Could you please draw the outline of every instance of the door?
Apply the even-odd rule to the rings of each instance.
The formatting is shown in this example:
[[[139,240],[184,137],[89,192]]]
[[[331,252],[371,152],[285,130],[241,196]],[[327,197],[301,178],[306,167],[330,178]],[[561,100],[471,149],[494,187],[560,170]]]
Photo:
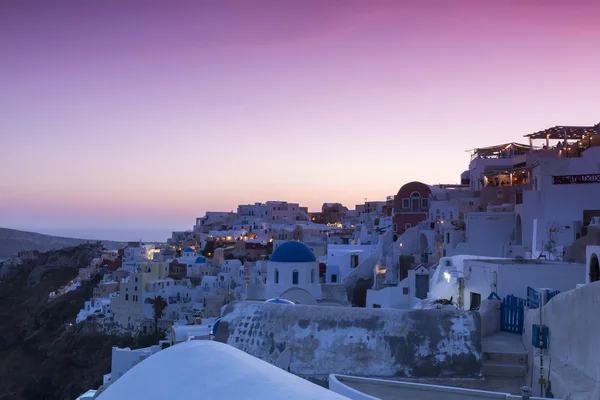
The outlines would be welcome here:
[[[501,305],[501,320],[500,327],[501,331],[516,333],[521,334],[523,330],[524,314],[524,307],[527,301],[512,295],[508,295],[503,301]]]
[[[416,290],[416,294],[415,296],[420,299],[425,299],[427,296],[429,289],[429,275],[423,274],[417,274],[416,276],[415,274],[416,283],[415,281]]]

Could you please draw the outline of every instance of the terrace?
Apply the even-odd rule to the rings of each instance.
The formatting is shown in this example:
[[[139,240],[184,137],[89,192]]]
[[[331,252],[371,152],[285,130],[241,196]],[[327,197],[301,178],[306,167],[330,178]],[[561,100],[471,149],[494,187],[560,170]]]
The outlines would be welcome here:
[[[593,126],[557,126],[523,136],[529,138],[529,147],[531,151],[544,152],[554,151],[558,157],[565,158],[580,157],[582,152],[588,148],[594,146],[600,146],[600,123]],[[541,148],[535,148],[534,143],[537,139],[545,141]],[[550,143],[554,140],[554,144]]]
[[[530,168],[513,168],[504,170],[485,172],[483,179],[484,187],[514,186],[521,186],[530,183]]]
[[[511,142],[503,144],[480,148],[474,149],[472,150],[471,161],[479,158],[488,159],[508,159],[512,158],[516,156],[525,154],[531,150],[530,146],[523,144]]]

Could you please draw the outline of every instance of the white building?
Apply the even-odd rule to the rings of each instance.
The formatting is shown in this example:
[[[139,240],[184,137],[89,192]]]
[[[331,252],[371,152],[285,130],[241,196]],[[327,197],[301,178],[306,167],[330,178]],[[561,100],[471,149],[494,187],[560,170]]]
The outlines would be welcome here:
[[[129,348],[112,347],[111,369],[111,373],[105,376],[105,384],[113,384],[128,371],[136,365],[147,358],[170,345],[168,341],[160,341],[158,345],[154,345],[150,347],[133,350]]]
[[[204,271],[207,275],[209,271],[205,271],[207,266],[207,261],[205,257],[201,256],[197,256],[189,258],[179,258],[177,262],[186,264],[186,276],[191,277],[198,278],[203,276]]]
[[[464,310],[477,309],[482,300],[487,298],[493,291],[501,298],[512,295],[522,298],[527,298],[527,287],[556,289],[562,292],[574,289],[578,284],[585,283],[585,265],[581,264],[542,260],[491,259],[486,257],[468,256],[457,256],[453,257],[442,258],[432,278],[429,299],[452,299]]]
[[[164,310],[162,319],[176,321],[184,318],[190,322],[193,321],[193,303],[201,301],[200,291],[192,287],[189,279],[176,280],[168,278],[151,281],[147,283],[142,294],[144,301],[142,308],[144,317],[150,319],[154,319],[154,310],[151,301],[154,298],[160,296],[167,302],[167,306]]]
[[[113,315],[110,307],[111,297],[119,296],[117,293],[113,293],[107,298],[93,298],[89,301],[85,301],[84,307],[78,314],[76,319],[76,323],[84,322],[88,317],[93,316],[105,318],[109,318]]]
[[[346,276],[372,253],[376,250],[374,245],[329,245],[327,250],[326,273],[326,283],[330,284],[341,283]]]
[[[404,279],[397,285],[382,288],[378,290],[371,289],[367,289],[366,308],[382,308],[409,309],[415,307],[421,300],[426,298],[429,290],[430,272],[427,268],[421,266],[408,272],[408,277]]]
[[[307,214],[298,203],[289,203],[285,201],[267,201],[266,204],[267,208],[266,215],[266,221],[273,223],[288,223],[309,222],[310,220]]]
[[[595,146],[587,149],[581,153],[580,157],[563,158],[557,153],[555,158],[543,157],[535,153],[528,157],[527,163],[532,165],[530,173],[531,177],[531,189],[523,191],[522,203],[516,206],[519,227],[517,239],[536,256],[545,249],[550,241],[554,247],[569,245],[580,237],[585,220],[585,213],[598,209],[598,199],[600,195],[600,185],[592,182],[598,171],[598,161],[600,157],[600,146]],[[589,180],[590,184],[582,184]]]
[[[130,271],[132,271],[138,263],[150,261],[154,259],[154,254],[159,252],[160,250],[155,249],[155,246],[151,244],[144,244],[140,242],[139,244],[131,244],[124,248],[123,253],[122,266]]]

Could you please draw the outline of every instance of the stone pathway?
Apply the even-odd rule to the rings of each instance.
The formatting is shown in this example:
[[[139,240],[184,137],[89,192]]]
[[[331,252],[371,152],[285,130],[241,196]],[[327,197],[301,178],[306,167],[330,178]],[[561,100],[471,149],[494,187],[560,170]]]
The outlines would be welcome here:
[[[490,390],[505,392],[517,395],[521,393],[520,388],[526,384],[526,379],[528,367],[528,356],[522,341],[522,336],[518,334],[503,332],[499,332],[482,339],[483,376]]]

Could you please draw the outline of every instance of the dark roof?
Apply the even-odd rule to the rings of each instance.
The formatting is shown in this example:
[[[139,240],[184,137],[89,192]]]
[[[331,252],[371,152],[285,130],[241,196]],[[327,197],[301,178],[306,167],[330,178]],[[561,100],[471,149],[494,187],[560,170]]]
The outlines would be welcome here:
[[[572,140],[579,140],[585,135],[596,135],[599,133],[600,123],[594,126],[557,126],[523,136],[532,139],[545,139],[547,138],[555,140],[563,140],[566,132],[567,139]]]

